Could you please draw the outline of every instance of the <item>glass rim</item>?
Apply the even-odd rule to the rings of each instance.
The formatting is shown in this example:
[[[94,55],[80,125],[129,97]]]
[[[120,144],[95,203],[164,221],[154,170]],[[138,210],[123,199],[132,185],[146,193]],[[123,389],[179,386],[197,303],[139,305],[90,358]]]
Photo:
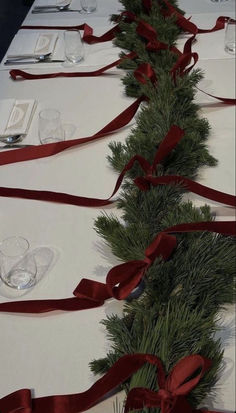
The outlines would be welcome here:
[[[44,108],[46,109],[42,109],[39,113],[39,118],[41,119],[52,120],[52,119],[54,120],[59,118],[60,119],[61,114],[59,110],[51,108]],[[49,113],[50,114],[54,114],[55,115],[54,117],[50,117]]]
[[[28,251],[30,246],[29,241],[25,238],[21,236],[11,236],[4,239],[0,242],[0,253],[6,257],[15,257],[21,254],[11,254],[4,252],[4,250],[2,248],[3,244],[7,242],[14,239],[17,240],[17,239],[23,241],[25,244],[25,249],[23,253],[24,254]]]

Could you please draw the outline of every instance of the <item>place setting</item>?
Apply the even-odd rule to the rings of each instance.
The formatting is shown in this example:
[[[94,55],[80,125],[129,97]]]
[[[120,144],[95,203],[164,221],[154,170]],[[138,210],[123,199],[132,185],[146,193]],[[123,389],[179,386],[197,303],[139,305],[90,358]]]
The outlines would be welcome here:
[[[60,111],[56,108],[46,107],[47,108],[38,107],[38,103],[32,99],[19,100],[13,99],[4,99],[0,101],[0,150],[5,150],[30,147],[42,144],[55,143],[71,139],[76,131],[76,125],[69,123],[63,123]],[[37,137],[36,135],[31,143],[32,133],[29,134],[30,127],[33,120],[34,120],[34,129],[38,130]]]
[[[24,99],[20,100],[14,99],[2,99],[0,102],[0,142],[1,144],[0,149],[4,149],[24,147],[31,146],[22,142],[27,135],[34,115],[37,104],[36,100],[30,99]]]
[[[80,0],[80,9],[75,9],[71,8],[71,0],[39,0],[34,7],[31,12],[33,14],[59,13],[73,12],[77,13],[88,14],[95,12],[97,8],[97,0]]]
[[[19,31],[15,36],[11,44],[3,61],[4,67],[12,67],[25,66],[25,67],[37,64],[62,63],[64,62],[64,55],[60,54],[58,59],[58,52],[60,52],[60,45],[58,41],[59,35],[57,32],[49,32],[29,31],[31,32]],[[56,45],[59,47],[56,50]]]
[[[84,44],[79,30],[70,30],[66,30],[45,32],[33,30],[20,30],[14,38],[2,63],[2,67],[6,69],[18,68],[33,68],[37,66],[44,68],[48,68],[59,65],[65,67],[70,67],[84,60],[85,54]]]

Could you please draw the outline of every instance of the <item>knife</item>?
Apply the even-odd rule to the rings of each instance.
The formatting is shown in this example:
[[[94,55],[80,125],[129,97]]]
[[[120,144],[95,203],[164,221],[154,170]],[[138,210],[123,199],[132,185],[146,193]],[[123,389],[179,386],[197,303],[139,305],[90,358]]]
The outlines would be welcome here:
[[[34,9],[32,10],[32,14],[47,13],[55,13],[60,12],[58,13],[69,12],[74,12],[81,13],[81,10],[69,9],[59,10],[57,9],[53,10],[45,8],[46,9]]]
[[[50,63],[61,63],[66,61],[64,60],[57,60],[51,59],[53,60],[47,60],[33,61],[23,61],[9,60],[9,59],[4,62],[4,65],[18,65],[33,64]]]

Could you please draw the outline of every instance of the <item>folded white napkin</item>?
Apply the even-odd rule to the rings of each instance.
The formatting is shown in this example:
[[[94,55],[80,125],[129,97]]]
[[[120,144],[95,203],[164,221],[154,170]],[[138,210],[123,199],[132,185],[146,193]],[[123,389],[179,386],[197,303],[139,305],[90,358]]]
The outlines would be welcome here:
[[[71,2],[71,0],[39,0],[35,2],[35,6],[63,6],[68,4],[68,6]]]
[[[21,100],[9,99],[0,100],[0,138],[10,135],[26,134],[29,128],[35,108],[36,104],[36,100]]]
[[[32,33],[17,33],[12,42],[8,51],[7,56],[8,58],[19,57],[23,55],[34,55],[36,56],[53,52],[54,50],[58,35],[57,33],[44,33],[34,32]]]

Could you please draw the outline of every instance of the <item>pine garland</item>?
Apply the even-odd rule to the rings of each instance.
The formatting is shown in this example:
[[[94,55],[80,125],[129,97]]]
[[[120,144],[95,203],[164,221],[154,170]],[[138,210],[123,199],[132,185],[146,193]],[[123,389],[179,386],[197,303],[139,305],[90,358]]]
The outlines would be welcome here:
[[[227,304],[235,302],[235,246],[232,238],[204,232],[204,233],[177,234],[178,247],[166,263],[157,258],[145,275],[145,284],[138,298],[129,297],[124,306],[123,317],[112,316],[103,321],[111,344],[111,350],[105,358],[91,362],[91,369],[96,374],[104,373],[122,355],[136,353],[150,353],[160,357],[168,373],[178,360],[185,356],[196,353],[212,359],[214,365],[188,397],[193,407],[197,407],[212,390],[221,369],[223,352],[219,340],[215,339],[219,311]],[[120,172],[128,161],[137,153],[152,163],[156,150],[171,126],[175,124],[185,130],[185,136],[175,149],[156,169],[156,176],[174,174],[196,179],[200,166],[216,166],[216,160],[208,153],[207,144],[210,128],[207,120],[199,117],[199,106],[194,103],[195,88],[202,76],[201,71],[197,70],[178,78],[175,84],[169,72],[176,60],[176,55],[169,50],[154,52],[146,51],[145,40],[136,34],[137,22],[127,23],[120,22],[122,32],[117,34],[115,44],[123,49],[137,52],[138,58],[133,61],[125,61],[121,66],[128,72],[123,80],[127,95],[136,97],[144,94],[150,100],[142,108],[138,116],[136,126],[131,132],[125,144],[114,142],[110,144],[111,154],[109,161],[116,171]],[[123,191],[118,202],[118,208],[122,209],[122,220],[105,214],[96,219],[95,228],[117,257],[123,261],[143,259],[145,249],[159,231],[179,223],[213,220],[209,206],[197,208],[189,202],[183,202],[184,189],[177,185],[158,186],[142,193],[130,179],[144,174],[137,164],[129,173],[123,185]],[[131,12],[154,27],[158,34],[158,40],[174,46],[180,31],[173,18],[164,18],[160,10],[163,6],[161,1],[154,1],[150,14],[146,14],[141,0],[120,0],[125,10]],[[143,386],[157,391],[156,372],[152,366],[142,368],[122,387],[128,392],[131,388]],[[150,62],[158,80],[156,87],[149,81],[144,85],[137,82],[133,73],[142,62]],[[143,409],[141,413],[154,413],[160,409]],[[176,0],[170,3],[177,7]]]

